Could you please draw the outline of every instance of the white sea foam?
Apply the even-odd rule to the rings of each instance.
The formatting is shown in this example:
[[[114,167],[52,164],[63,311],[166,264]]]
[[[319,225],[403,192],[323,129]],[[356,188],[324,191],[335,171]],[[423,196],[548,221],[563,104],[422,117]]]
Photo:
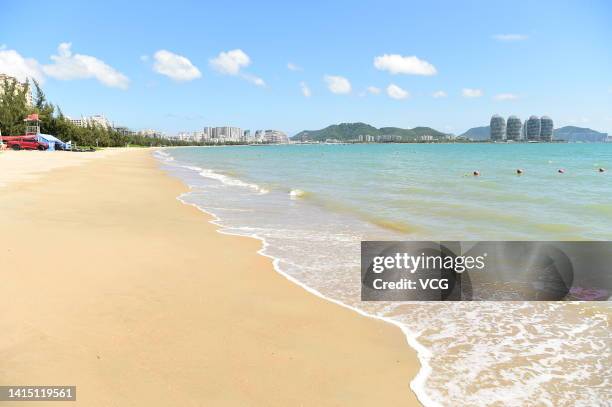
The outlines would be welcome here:
[[[304,196],[305,195],[305,191],[298,189],[292,189],[289,193],[290,198],[293,199],[298,199]]]
[[[173,158],[170,154],[163,150],[157,150],[154,152],[154,156],[163,161],[166,162],[174,161],[174,156]]]

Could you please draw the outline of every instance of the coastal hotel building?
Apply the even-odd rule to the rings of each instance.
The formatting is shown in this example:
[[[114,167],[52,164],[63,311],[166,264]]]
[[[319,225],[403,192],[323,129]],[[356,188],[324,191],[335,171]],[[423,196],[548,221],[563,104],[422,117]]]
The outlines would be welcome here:
[[[490,139],[493,141],[506,141],[504,140],[535,142],[551,142],[553,137],[554,124],[551,118],[547,116],[538,117],[531,115],[523,124],[519,118],[513,115],[508,118],[507,122],[500,115],[493,115],[490,122]]]

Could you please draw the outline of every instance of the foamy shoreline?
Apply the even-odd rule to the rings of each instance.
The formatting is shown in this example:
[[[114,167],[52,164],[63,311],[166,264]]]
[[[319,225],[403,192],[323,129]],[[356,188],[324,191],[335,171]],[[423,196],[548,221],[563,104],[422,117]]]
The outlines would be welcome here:
[[[301,150],[294,154],[278,151],[260,157],[247,149],[215,153],[194,149],[173,150],[170,172],[191,187],[190,193],[180,195],[180,200],[216,217],[215,222],[224,234],[253,237],[263,241],[262,254],[273,259],[277,272],[311,293],[360,313],[398,326],[418,354],[422,367],[410,385],[424,404],[461,402],[467,405],[484,406],[495,402],[519,406],[527,403],[562,404],[573,399],[593,405],[601,403],[606,394],[596,378],[606,381],[608,376],[594,353],[583,351],[585,344],[598,348],[605,333],[606,312],[575,320],[577,312],[591,312],[568,304],[520,303],[505,302],[443,303],[365,303],[359,301],[359,242],[378,235],[383,241],[419,238],[393,235],[389,230],[376,231],[350,212],[333,210],[310,200],[295,199],[289,188],[299,188],[320,193],[312,182],[308,184],[295,172],[304,171],[304,161],[320,162],[320,152],[305,157]],[[297,161],[293,170],[275,177],[279,163],[292,161]],[[567,375],[550,375],[550,366],[560,362]],[[350,170],[337,169],[341,179],[351,179]],[[261,186],[270,189],[266,194],[256,193]],[[339,199],[343,199],[345,190],[339,189]],[[320,173],[317,166],[313,175],[315,179]],[[347,157],[344,149],[337,154]],[[355,205],[364,203],[357,198]],[[555,390],[562,385],[565,391]],[[577,356],[582,363],[575,364]]]
[[[411,382],[411,387],[420,402],[425,406],[430,407],[439,406],[438,403],[430,399],[425,390],[424,383],[431,372],[431,368],[428,363],[430,352],[417,341],[418,336],[411,332],[409,329],[393,319],[371,314],[342,302],[326,296],[317,290],[301,282],[288,274],[281,269],[279,264],[281,260],[265,252],[268,245],[266,239],[255,234],[239,234],[226,231],[221,219],[217,217],[214,213],[210,212],[198,205],[185,202],[182,198],[185,193],[178,196],[177,199],[183,204],[195,207],[212,218],[209,222],[219,227],[216,232],[223,234],[253,238],[262,242],[262,246],[257,253],[272,260],[275,271],[291,282],[299,286],[310,293],[335,304],[349,309],[363,316],[383,321],[399,328],[405,336],[407,344],[417,352],[421,368],[418,373]]]
[[[227,227],[223,225],[222,220],[214,213],[197,204],[186,202],[183,198],[190,193],[186,192],[178,196],[177,200],[186,205],[193,206],[210,217],[209,222],[218,227],[217,232],[223,234],[234,236],[239,236],[253,238],[260,241],[263,246],[256,252],[260,255],[271,259],[275,271],[284,277],[292,283],[297,285],[312,294],[325,300],[342,307],[346,308],[363,316],[383,321],[400,329],[406,338],[406,342],[410,348],[416,351],[420,364],[420,368],[417,374],[410,383],[410,387],[422,404],[428,407],[437,407],[441,405],[428,397],[425,387],[425,382],[427,378],[431,373],[431,368],[429,364],[430,351],[418,342],[418,334],[413,333],[405,326],[393,319],[369,313],[327,296],[286,273],[280,266],[280,259],[266,252],[266,250],[269,245],[265,238],[255,234],[242,234],[230,232]],[[202,172],[207,170],[207,177],[215,179],[225,183],[225,176],[219,174],[213,177],[209,176],[213,171],[192,167],[191,170]],[[167,164],[175,160],[169,155],[157,154],[152,154],[163,163]],[[260,188],[251,184],[240,185],[245,186],[259,190]],[[163,153],[164,149],[160,149],[155,153]]]

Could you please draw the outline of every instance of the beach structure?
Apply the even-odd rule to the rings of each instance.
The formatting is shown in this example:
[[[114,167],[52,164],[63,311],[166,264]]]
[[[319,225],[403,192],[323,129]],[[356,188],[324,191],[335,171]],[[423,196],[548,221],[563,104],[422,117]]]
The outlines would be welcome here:
[[[66,143],[52,135],[44,134],[40,132],[40,124],[39,115],[36,113],[27,116],[24,120],[26,124],[26,129],[24,137],[34,137],[38,142],[45,143],[48,145],[47,151],[55,151],[56,149],[65,150],[69,150],[71,147],[71,143]]]
[[[490,123],[490,139],[493,141],[503,141],[506,137],[506,123],[504,119],[500,116],[496,114],[492,116]]]
[[[47,143],[49,147],[47,151],[62,150],[70,150],[72,146],[71,147],[72,142],[64,142],[52,135],[45,134],[41,133],[37,134],[38,141],[42,142]]]

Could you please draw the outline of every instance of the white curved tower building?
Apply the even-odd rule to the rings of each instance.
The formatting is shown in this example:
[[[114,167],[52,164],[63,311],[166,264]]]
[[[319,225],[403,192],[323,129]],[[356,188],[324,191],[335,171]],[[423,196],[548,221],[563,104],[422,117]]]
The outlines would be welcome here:
[[[506,137],[506,124],[505,119],[498,115],[493,115],[490,122],[490,137],[491,141],[503,141]]]

